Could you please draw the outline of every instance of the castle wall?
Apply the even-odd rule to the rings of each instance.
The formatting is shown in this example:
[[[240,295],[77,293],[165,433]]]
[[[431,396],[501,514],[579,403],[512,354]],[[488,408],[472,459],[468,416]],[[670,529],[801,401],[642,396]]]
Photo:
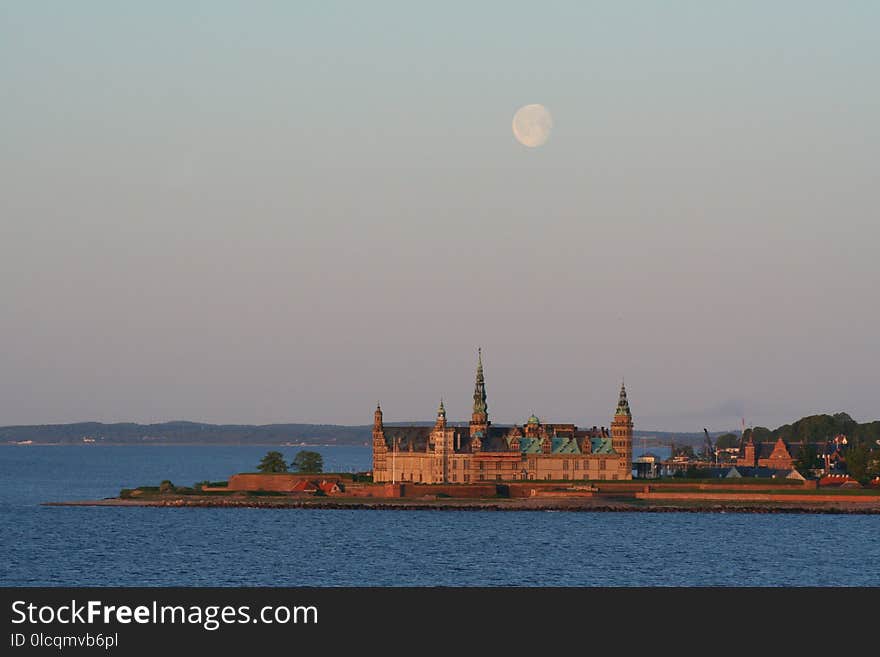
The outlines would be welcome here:
[[[375,482],[390,482],[476,484],[483,482],[520,481],[524,480],[543,481],[627,480],[632,478],[627,468],[625,456],[597,454],[582,455],[556,454],[533,454],[523,455],[517,452],[504,452],[437,456],[433,453],[416,453],[402,452],[393,457],[389,454],[385,459],[385,469],[374,469],[373,476]]]
[[[271,474],[245,474],[235,474],[230,477],[226,488],[220,488],[215,490],[234,491],[258,491],[291,492],[300,480],[319,481],[326,477],[322,474],[275,473]],[[331,479],[335,480],[339,478],[334,475]]]

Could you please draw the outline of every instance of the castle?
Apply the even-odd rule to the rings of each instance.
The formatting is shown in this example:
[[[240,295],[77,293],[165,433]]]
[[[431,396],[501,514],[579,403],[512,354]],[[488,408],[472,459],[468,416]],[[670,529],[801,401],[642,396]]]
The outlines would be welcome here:
[[[377,404],[372,432],[373,478],[374,482],[469,483],[520,480],[627,480],[632,478],[632,450],[633,422],[625,388],[622,383],[618,403],[609,433],[605,428],[580,429],[571,423],[545,423],[533,414],[523,426],[495,426],[489,421],[482,357],[479,351],[471,419],[468,426],[450,426],[441,400],[434,426],[384,426],[382,408]]]

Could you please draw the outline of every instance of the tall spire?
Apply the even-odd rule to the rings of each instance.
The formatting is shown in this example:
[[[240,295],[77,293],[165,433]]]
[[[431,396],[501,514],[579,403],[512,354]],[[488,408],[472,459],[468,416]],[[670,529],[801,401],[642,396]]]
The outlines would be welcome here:
[[[619,396],[619,400],[615,414],[616,415],[620,415],[631,416],[631,412],[628,401],[624,381],[622,381]]]
[[[444,404],[442,397],[441,396],[440,404],[438,409],[437,414],[435,425],[435,430],[441,430],[446,428],[446,412]]]
[[[475,385],[474,396],[473,413],[487,415],[487,408],[485,384],[483,366],[481,356],[481,348],[478,348],[478,360]]]
[[[374,431],[383,431],[383,413],[379,403],[377,401],[377,406],[374,412]]]
[[[486,396],[485,383],[481,353],[481,349],[478,348],[478,360],[474,393],[473,400],[473,409],[470,425],[470,437],[485,437],[488,430],[489,424]]]

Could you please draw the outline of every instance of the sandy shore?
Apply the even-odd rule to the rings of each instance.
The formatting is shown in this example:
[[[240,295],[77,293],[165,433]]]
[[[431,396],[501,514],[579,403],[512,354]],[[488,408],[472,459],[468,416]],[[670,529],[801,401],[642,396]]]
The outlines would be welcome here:
[[[880,500],[874,503],[826,502],[807,504],[802,502],[782,503],[695,501],[682,502],[660,501],[635,501],[603,498],[541,499],[520,498],[510,499],[438,499],[312,498],[268,497],[251,498],[179,496],[173,496],[166,498],[134,499],[113,498],[93,501],[46,502],[44,506],[69,507],[140,507],[305,509],[473,511],[653,512],[760,513],[826,513],[849,514],[880,514]]]

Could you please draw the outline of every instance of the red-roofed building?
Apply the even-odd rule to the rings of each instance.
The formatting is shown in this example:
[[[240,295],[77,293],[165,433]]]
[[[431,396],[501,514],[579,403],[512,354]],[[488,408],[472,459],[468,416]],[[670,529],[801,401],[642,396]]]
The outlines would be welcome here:
[[[292,491],[296,492],[313,493],[317,492],[319,490],[319,486],[316,482],[304,479],[299,481],[293,486]]]
[[[835,487],[860,488],[861,486],[858,482],[847,474],[829,474],[824,476],[819,480],[818,485],[821,487]]]
[[[329,495],[342,493],[343,487],[341,483],[337,481],[323,480],[319,482],[316,480],[307,480],[303,479],[296,483],[292,490],[298,492],[314,494],[320,492]]]
[[[320,490],[326,494],[337,494],[342,492],[342,487],[339,482],[330,481],[324,480],[319,485]]]
[[[764,467],[776,470],[791,470],[794,466],[794,459],[788,446],[781,437],[774,444],[766,443],[754,444],[750,436],[748,443],[744,446],[742,455],[737,460],[737,465],[749,467]]]

